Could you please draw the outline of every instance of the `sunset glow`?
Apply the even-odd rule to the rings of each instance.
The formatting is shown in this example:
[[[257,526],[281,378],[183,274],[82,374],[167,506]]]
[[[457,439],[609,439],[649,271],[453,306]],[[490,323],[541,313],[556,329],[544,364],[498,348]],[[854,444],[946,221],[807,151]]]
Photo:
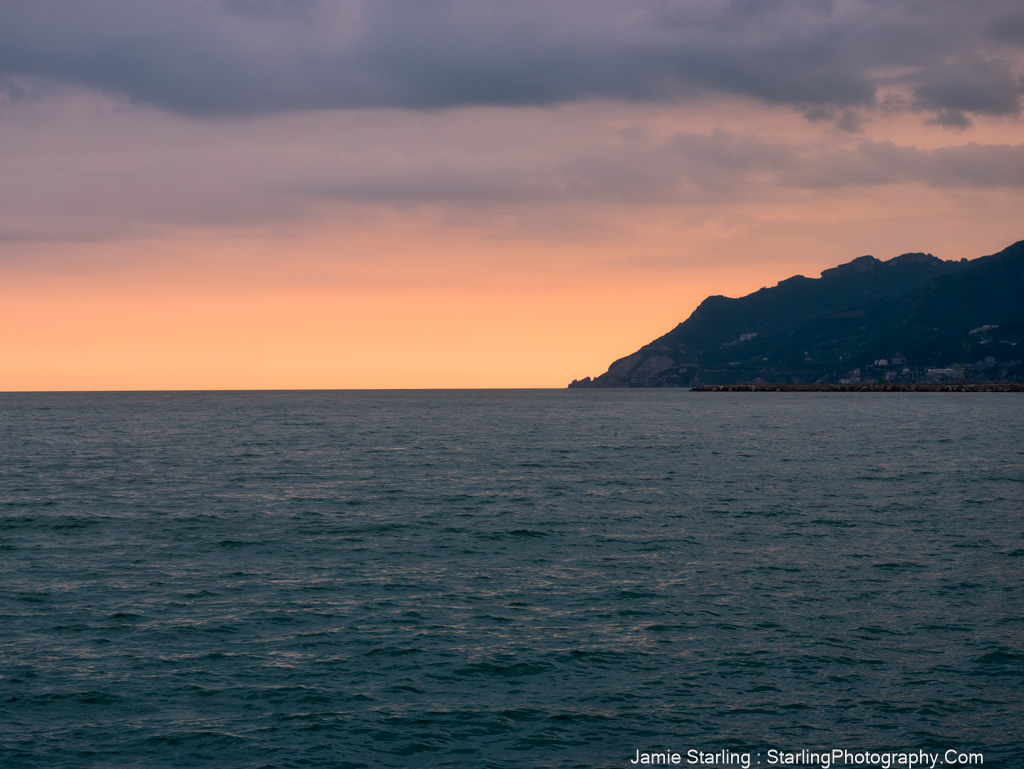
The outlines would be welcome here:
[[[1016,2],[944,5],[667,3],[439,3],[422,12],[402,2],[166,2],[150,14],[102,0],[80,21],[58,3],[10,4],[0,11],[0,325],[0,390],[499,387],[562,387],[572,378],[600,374],[609,363],[675,326],[708,294],[741,295],[795,274],[810,275],[865,253],[883,258],[923,250],[945,259],[976,258],[1021,240],[1024,205],[1024,13]]]

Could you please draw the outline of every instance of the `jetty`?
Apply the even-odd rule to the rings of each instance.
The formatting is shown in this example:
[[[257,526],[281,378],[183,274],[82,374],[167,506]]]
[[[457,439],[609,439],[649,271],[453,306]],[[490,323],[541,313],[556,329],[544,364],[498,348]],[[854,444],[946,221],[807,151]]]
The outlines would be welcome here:
[[[1024,392],[1024,383],[858,383],[842,384],[832,383],[786,384],[758,383],[756,384],[734,384],[704,385],[691,388],[691,392]]]

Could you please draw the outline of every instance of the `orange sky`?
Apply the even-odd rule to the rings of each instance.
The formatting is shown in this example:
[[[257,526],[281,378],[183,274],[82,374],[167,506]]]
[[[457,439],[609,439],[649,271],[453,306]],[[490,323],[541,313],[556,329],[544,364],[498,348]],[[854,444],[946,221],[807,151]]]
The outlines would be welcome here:
[[[982,257],[1024,237],[1024,147],[1018,107],[977,109],[962,126],[948,110],[932,120],[912,85],[877,77],[874,102],[816,117],[807,107],[733,93],[702,92],[698,98],[574,98],[551,104],[272,109],[259,114],[198,115],[101,88],[50,84],[30,98],[0,97],[0,390],[522,387],[562,387],[575,377],[593,376],[681,321],[709,294],[741,295],[799,273],[809,275],[866,253],[885,259],[913,249],[949,259]]]
[[[595,234],[576,231],[547,238],[446,224],[443,216],[431,211],[380,211],[365,225],[314,220],[296,232],[274,233],[207,230],[76,244],[34,243],[24,249],[25,264],[10,265],[0,289],[0,323],[4,329],[1,377],[6,390],[471,387],[558,387],[577,377],[602,373],[609,363],[680,323],[705,296],[717,293],[738,296],[798,273],[816,276],[821,270],[866,252],[886,258],[906,250],[929,250],[944,258],[973,257],[998,250],[1014,239],[1009,208],[1024,201],[980,192],[958,201],[900,185],[859,200],[857,191],[804,202],[794,210],[766,201],[704,221],[676,223],[674,210],[603,206],[572,214],[595,219]],[[43,272],[32,268],[46,259],[56,266]],[[886,204],[897,206],[898,215],[885,216]],[[355,259],[338,261],[337,254],[355,254]]]

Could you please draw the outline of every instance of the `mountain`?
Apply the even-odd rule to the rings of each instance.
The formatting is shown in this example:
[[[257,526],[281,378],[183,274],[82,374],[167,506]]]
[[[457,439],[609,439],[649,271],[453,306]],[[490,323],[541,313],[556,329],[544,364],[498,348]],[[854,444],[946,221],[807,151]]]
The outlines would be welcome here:
[[[685,321],[636,352],[612,363],[607,372],[593,379],[574,380],[569,387],[689,387],[703,384],[919,381],[950,379],[974,381],[1024,381],[1024,240],[996,254],[971,260],[944,261],[926,253],[907,253],[884,262],[867,255],[822,272],[820,279],[795,276],[741,298],[707,297]]]

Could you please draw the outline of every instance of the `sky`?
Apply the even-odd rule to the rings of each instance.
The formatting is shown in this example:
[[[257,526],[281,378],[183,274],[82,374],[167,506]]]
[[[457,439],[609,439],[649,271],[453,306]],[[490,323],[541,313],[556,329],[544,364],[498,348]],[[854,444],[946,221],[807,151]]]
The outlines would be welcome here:
[[[883,259],[918,250],[950,260],[985,256],[1024,238],[1024,6],[1017,0],[290,0],[8,0],[0,4],[0,390],[298,389],[317,388],[562,387],[572,379],[595,375],[685,319],[706,295],[740,296],[797,274],[810,276],[866,253]]]

